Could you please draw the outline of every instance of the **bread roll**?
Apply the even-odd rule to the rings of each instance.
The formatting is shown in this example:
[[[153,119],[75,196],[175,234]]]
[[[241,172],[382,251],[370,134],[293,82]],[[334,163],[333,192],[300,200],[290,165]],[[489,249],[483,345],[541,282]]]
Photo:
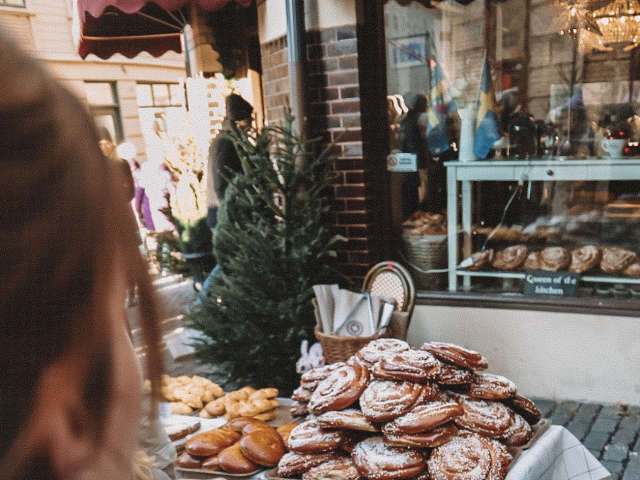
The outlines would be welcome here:
[[[258,469],[257,465],[253,463],[244,456],[240,448],[240,443],[236,443],[221,451],[218,456],[218,463],[221,469],[226,472],[236,474],[246,474],[254,472]]]
[[[204,457],[208,457],[217,454],[227,447],[233,444],[239,440],[241,435],[233,430],[223,428],[204,432],[191,437],[185,444],[185,449],[190,455]]]

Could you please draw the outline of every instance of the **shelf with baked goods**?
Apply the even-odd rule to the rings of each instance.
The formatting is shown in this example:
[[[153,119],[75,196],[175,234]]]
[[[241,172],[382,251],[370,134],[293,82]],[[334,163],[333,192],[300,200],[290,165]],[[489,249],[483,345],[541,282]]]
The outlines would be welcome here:
[[[478,271],[460,270],[456,270],[456,275],[463,277],[476,277],[522,279],[524,279],[527,273],[526,271],[515,272],[505,271]],[[632,284],[640,284],[640,278],[623,277],[600,275],[580,275],[580,281],[595,283]]]
[[[640,180],[640,157],[623,157],[619,158],[597,158],[575,159],[557,158],[541,159],[485,161],[456,161],[446,162],[447,176],[448,286],[451,292],[458,291],[458,277],[462,278],[463,291],[471,291],[471,279],[475,277],[524,278],[524,272],[508,271],[467,271],[459,265],[459,254],[458,233],[463,233],[462,248],[462,258],[470,258],[472,251],[472,234],[474,230],[472,223],[472,182],[496,181],[501,182],[517,182],[528,187],[532,182],[603,181],[617,181]],[[612,275],[593,275],[584,273],[580,279],[585,282],[593,283],[634,284],[640,283],[636,278]],[[457,224],[459,207],[461,212],[461,225]],[[458,193],[462,194],[460,204],[458,200]]]

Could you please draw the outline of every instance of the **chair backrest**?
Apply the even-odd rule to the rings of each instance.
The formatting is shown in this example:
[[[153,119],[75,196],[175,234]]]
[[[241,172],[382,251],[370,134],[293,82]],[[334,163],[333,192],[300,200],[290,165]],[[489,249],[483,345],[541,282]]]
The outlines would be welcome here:
[[[363,282],[362,291],[364,292],[368,291],[375,295],[387,297],[391,297],[396,300],[397,308],[399,311],[408,312],[410,318],[412,314],[415,303],[415,287],[412,279],[408,271],[401,265],[394,261],[384,261],[373,266],[368,272]]]

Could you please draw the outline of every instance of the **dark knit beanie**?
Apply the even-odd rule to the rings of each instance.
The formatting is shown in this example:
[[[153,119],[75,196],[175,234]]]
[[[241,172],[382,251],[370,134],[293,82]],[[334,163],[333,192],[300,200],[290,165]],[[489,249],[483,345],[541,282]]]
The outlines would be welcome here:
[[[236,121],[251,118],[253,107],[243,98],[240,95],[232,94],[227,96],[225,101],[227,118],[232,121]]]

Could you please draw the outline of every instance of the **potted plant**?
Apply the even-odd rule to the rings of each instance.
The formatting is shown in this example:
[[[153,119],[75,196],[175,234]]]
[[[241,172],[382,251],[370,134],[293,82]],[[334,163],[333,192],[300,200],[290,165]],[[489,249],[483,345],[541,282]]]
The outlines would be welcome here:
[[[206,157],[198,148],[192,136],[185,139],[175,137],[172,146],[165,155],[165,162],[174,179],[174,185],[169,199],[170,217],[176,228],[178,247],[182,257],[187,263],[196,285],[202,282],[214,264],[212,249],[211,231],[206,222],[207,211],[206,190]]]

